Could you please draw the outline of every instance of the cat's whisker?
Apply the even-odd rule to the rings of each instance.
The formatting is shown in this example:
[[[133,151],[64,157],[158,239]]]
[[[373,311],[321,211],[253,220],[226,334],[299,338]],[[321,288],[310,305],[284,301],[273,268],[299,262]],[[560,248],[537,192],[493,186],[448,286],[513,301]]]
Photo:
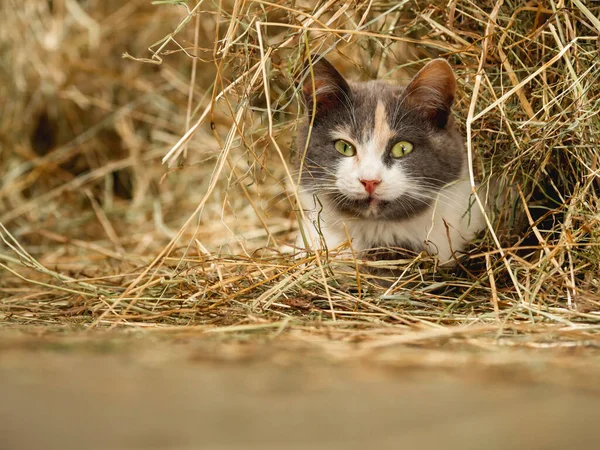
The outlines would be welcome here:
[[[435,204],[442,205],[446,205],[456,209],[462,208],[466,208],[468,206],[462,204],[451,197],[445,196],[439,193],[429,195],[423,192],[415,193],[412,197],[416,200],[426,203],[431,206]]]
[[[414,195],[422,195],[439,196],[444,198],[453,199],[454,197],[448,192],[443,189],[440,189],[434,186],[421,185],[417,187],[419,188],[414,190]]]
[[[332,170],[319,164],[315,161],[310,158],[306,157],[305,156],[305,161],[307,161],[315,165],[310,166],[304,166],[307,168],[320,169],[327,173],[331,174],[333,176],[337,175]]]

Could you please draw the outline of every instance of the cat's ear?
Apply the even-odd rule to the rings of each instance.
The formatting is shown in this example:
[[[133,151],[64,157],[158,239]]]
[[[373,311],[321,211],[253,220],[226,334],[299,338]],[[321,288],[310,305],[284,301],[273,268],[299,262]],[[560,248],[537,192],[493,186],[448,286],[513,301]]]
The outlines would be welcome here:
[[[348,84],[341,74],[336,70],[334,66],[318,54],[314,54],[305,64],[303,75],[303,81],[302,88],[305,100],[308,107],[309,115],[312,111],[315,100],[317,114],[325,111],[337,106],[342,103],[349,100],[350,96],[350,89]]]
[[[402,97],[403,105],[407,108],[421,112],[428,119],[435,123],[438,127],[443,128],[446,126],[455,95],[456,87],[456,80],[451,67],[448,62],[442,59],[435,59],[430,62],[418,72],[409,84],[403,93]]]

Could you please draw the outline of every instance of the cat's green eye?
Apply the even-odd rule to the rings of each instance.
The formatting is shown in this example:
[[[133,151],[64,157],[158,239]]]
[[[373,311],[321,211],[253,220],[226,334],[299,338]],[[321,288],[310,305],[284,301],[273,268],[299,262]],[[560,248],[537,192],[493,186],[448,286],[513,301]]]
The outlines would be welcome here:
[[[343,140],[337,140],[334,145],[335,145],[335,149],[342,155],[350,157],[355,155],[356,153],[354,146]]]
[[[413,150],[413,146],[410,142],[404,141],[403,141],[396,143],[392,148],[391,153],[394,158],[400,158],[407,155],[408,154]]]

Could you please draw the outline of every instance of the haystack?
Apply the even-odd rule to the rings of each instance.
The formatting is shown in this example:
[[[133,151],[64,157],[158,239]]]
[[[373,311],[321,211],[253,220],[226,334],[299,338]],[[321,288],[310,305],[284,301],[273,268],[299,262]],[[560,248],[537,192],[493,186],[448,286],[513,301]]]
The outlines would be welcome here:
[[[245,1],[205,2],[91,0],[87,2],[25,0],[4,2],[0,16],[1,177],[0,182],[0,323],[96,327],[114,326],[156,328],[187,326],[234,332],[325,333],[331,337],[386,342],[410,331],[430,336],[508,337],[526,333],[533,339],[564,338],[588,339],[598,328],[600,239],[598,143],[600,139],[600,5],[578,0],[531,2],[453,0],[449,2]],[[294,137],[303,112],[296,83],[307,53],[323,53],[350,78],[407,81],[429,58],[444,57],[454,66],[460,86],[454,112],[467,140],[473,180],[499,187],[499,198],[479,200],[500,205],[488,213],[487,229],[456,270],[441,270],[424,254],[405,260],[376,262],[338,256],[335,251],[290,257],[297,230],[293,187]],[[385,287],[366,265],[392,266],[402,274]]]

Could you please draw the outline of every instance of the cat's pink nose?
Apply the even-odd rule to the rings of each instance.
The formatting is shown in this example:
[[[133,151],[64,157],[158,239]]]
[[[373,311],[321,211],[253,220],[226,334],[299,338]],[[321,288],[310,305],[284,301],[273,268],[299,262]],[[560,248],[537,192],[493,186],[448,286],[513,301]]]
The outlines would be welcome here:
[[[366,191],[371,195],[374,191],[378,184],[380,184],[381,180],[368,180],[360,179],[360,181],[364,186]]]

